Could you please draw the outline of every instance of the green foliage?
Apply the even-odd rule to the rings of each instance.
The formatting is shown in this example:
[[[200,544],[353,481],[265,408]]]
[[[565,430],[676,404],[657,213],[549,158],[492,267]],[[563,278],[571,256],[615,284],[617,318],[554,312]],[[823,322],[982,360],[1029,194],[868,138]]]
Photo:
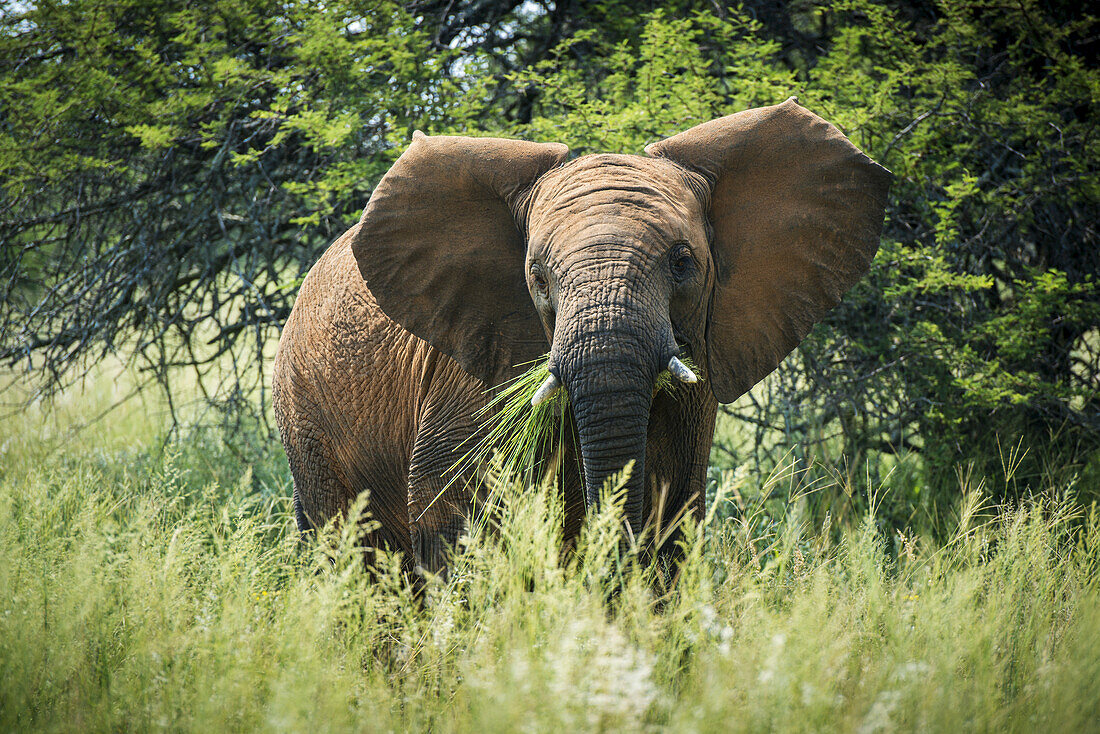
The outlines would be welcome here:
[[[240,362],[252,361],[269,328],[286,320],[294,294],[281,285],[306,271],[318,251],[362,209],[372,187],[393,159],[391,135],[458,122],[480,81],[445,74],[456,53],[439,49],[424,57],[433,33],[396,2],[283,3],[266,0],[216,0],[200,3],[121,1],[22,6],[0,18],[0,231],[3,304],[0,308],[0,357],[10,362],[42,355],[44,388],[57,388],[74,360],[124,348],[150,366],[164,385],[171,365],[192,364],[205,374],[214,358],[232,352]],[[219,399],[244,403],[236,380],[207,379]]]
[[[566,142],[574,152],[641,152],[645,144],[714,117],[798,95],[801,103],[840,126],[858,145],[896,174],[881,250],[869,274],[779,370],[728,411],[742,426],[721,431],[716,462],[768,471],[794,455],[803,467],[798,485],[823,476],[812,464],[845,457],[848,475],[866,491],[895,466],[909,467],[883,512],[896,523],[952,505],[958,466],[992,472],[1004,446],[1029,445],[1010,498],[1058,484],[1094,498],[1100,490],[1100,266],[1096,224],[1100,201],[1096,20],[1071,3],[1026,1],[1008,6],[955,2],[748,3],[735,8],[713,2],[483,3],[279,3],[263,0],[156,1],[21,5],[0,19],[0,282],[0,358],[38,366],[45,386],[61,385],[73,362],[118,350],[135,355],[167,390],[171,365],[196,365],[210,400],[238,409],[250,403],[240,385],[248,365],[266,375],[263,346],[287,317],[298,280],[324,246],[358,216],[372,187],[418,127],[429,133],[499,134]],[[226,353],[235,357],[231,373],[212,368]]]
[[[759,38],[760,24],[738,14],[723,20],[700,11],[680,20],[661,10],[642,17],[636,35],[614,43],[595,30],[577,34],[556,48],[550,58],[510,78],[514,84],[535,86],[542,91],[532,121],[509,131],[533,139],[557,140],[566,144],[577,154],[596,152],[639,152],[648,143],[738,109],[780,102],[792,93],[795,75],[772,64],[778,44]],[[576,47],[583,44],[589,46],[580,64],[576,60]],[[602,63],[588,63],[595,58]]]
[[[1096,235],[1086,213],[1098,203],[1086,169],[1096,154],[1095,106],[1089,104],[1100,76],[1073,49],[1077,35],[1096,24],[1087,17],[1059,25],[1050,11],[1030,2],[1001,13],[945,2],[935,23],[919,29],[908,25],[895,12],[854,2],[855,21],[808,78],[831,86],[824,108],[859,109],[869,80],[894,100],[860,123],[859,139],[898,176],[882,254],[871,275],[883,298],[861,289],[863,314],[880,318],[870,322],[840,321],[871,375],[875,364],[889,364],[901,378],[870,379],[850,396],[858,405],[883,406],[888,391],[908,390],[907,405],[886,412],[869,430],[895,436],[906,422],[932,469],[949,478],[958,463],[986,461],[999,439],[1045,446],[1053,433],[1061,433],[1055,450],[1069,477],[1100,448],[1100,356],[1096,351],[1098,311]],[[1038,482],[1045,448],[1026,471]],[[866,446],[872,436],[853,437]]]
[[[315,542],[302,542],[293,526],[285,465],[248,451],[234,457],[223,445],[244,447],[238,434],[202,434],[161,442],[167,416],[154,404],[118,408],[95,430],[73,435],[68,427],[101,411],[103,398],[83,396],[42,417],[31,411],[0,426],[0,584],[7,591],[0,607],[0,724],[5,730],[346,731],[350,729],[466,731],[671,729],[696,731],[957,729],[1082,731],[1094,725],[1100,693],[1100,517],[1062,501],[1041,501],[999,511],[984,505],[980,491],[967,491],[943,543],[918,532],[881,531],[874,514],[835,517],[824,527],[811,526],[802,505],[814,496],[784,500],[785,470],[763,478],[744,470],[726,474],[705,525],[684,527],[685,562],[675,587],[620,546],[621,503],[609,486],[601,512],[590,517],[577,551],[561,557],[561,500],[546,485],[499,484],[493,517],[465,538],[449,579],[429,582],[425,600],[414,599],[393,558],[385,556],[373,577],[364,571],[357,523],[327,528]]]

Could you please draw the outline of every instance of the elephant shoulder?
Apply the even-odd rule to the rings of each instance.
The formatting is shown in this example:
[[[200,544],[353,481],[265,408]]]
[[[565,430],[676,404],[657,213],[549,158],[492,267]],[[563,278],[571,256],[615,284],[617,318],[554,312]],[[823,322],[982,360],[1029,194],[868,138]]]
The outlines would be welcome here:
[[[304,372],[306,381],[326,383],[346,389],[350,385],[388,385],[415,384],[427,366],[435,361],[434,349],[391,319],[383,312],[359,271],[350,246],[361,225],[356,224],[330,246],[306,276],[284,330],[279,353],[288,352],[286,361],[294,363],[297,372]]]
[[[387,334],[397,325],[384,314],[360,273],[351,250],[351,243],[361,225],[357,224],[332,243],[310,270],[303,282],[293,310],[292,319],[296,316],[308,333],[315,338],[325,335],[329,340],[351,335]]]

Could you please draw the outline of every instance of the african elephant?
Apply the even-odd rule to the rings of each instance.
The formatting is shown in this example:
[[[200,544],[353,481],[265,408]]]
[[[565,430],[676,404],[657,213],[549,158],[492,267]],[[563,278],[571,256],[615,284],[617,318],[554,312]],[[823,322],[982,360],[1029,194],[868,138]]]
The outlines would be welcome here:
[[[780,105],[752,109],[708,122],[646,147],[645,155],[593,154],[571,159],[564,144],[414,134],[411,145],[377,184],[359,222],[332,245],[308,274],[281,337],[273,378],[274,408],[293,476],[296,521],[305,530],[343,512],[361,491],[370,490],[369,510],[380,525],[371,542],[403,551],[409,565],[442,570],[446,549],[462,532],[472,497],[454,485],[436,502],[463,441],[479,428],[473,414],[486,402],[486,391],[518,373],[516,366],[549,352],[550,390],[560,384],[568,391],[581,462],[565,462],[566,539],[576,532],[605,479],[633,459],[636,468],[626,485],[625,520],[636,533],[650,513],[654,487],[663,488],[665,517],[682,509],[699,514],[718,402],[731,402],[773,370],[867,269],[877,249],[891,175],[856,148],[838,129],[790,99]],[[676,356],[691,356],[703,379],[673,397],[652,390],[657,377]]]

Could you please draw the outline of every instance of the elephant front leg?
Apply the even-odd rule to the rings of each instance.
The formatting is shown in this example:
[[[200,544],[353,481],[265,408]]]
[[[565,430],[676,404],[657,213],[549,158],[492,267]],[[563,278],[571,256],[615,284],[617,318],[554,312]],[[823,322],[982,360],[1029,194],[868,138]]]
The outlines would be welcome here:
[[[408,503],[410,538],[414,565],[418,573],[445,574],[450,553],[467,527],[473,508],[474,471],[469,470],[458,472],[455,467],[459,460],[477,440],[470,437],[479,430],[473,415],[478,406],[474,402],[458,399],[452,392],[445,401],[430,402],[422,414],[410,462]]]
[[[647,472],[649,534],[659,563],[674,577],[682,557],[682,525],[688,518],[700,523],[706,515],[705,498],[706,476],[718,405],[709,390],[693,386],[679,388],[682,392],[674,396],[660,394],[654,401],[649,432],[651,450]]]
[[[456,476],[450,470],[459,456],[458,447],[464,436],[424,436],[423,450],[414,452],[409,478],[409,527],[414,566],[417,572],[438,575],[445,574],[450,554],[467,526],[472,508],[472,496],[468,487],[470,476]]]
[[[429,575],[446,577],[450,555],[456,546],[458,540],[466,529],[468,522],[468,509],[455,502],[440,499],[428,508],[423,502],[410,502],[410,518],[413,520],[410,539],[414,555],[414,572],[425,577]]]

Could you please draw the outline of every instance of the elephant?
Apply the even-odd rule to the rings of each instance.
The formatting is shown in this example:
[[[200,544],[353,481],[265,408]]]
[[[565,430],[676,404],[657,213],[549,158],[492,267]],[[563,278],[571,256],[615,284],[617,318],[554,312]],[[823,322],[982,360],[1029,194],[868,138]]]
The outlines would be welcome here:
[[[644,155],[594,153],[570,159],[567,145],[507,139],[414,134],[410,145],[377,184],[358,222],[332,244],[306,276],[281,336],[273,373],[273,407],[293,478],[293,507],[303,532],[342,515],[364,490],[375,527],[366,545],[400,551],[408,569],[445,572],[449,551],[466,527],[475,497],[445,476],[480,425],[476,415],[492,389],[518,374],[520,365],[549,353],[547,394],[560,386],[569,396],[575,462],[563,462],[564,539],[574,538],[606,479],[634,462],[624,490],[624,528],[638,534],[660,495],[666,518],[682,511],[699,518],[718,404],[733,401],[771,372],[868,269],[878,247],[892,175],[860,151],[839,129],[790,99],[779,105],[751,109],[703,123],[645,147]],[[653,391],[656,378],[670,365],[688,382],[697,375],[679,370],[689,356],[702,379],[679,387],[675,396]]]

